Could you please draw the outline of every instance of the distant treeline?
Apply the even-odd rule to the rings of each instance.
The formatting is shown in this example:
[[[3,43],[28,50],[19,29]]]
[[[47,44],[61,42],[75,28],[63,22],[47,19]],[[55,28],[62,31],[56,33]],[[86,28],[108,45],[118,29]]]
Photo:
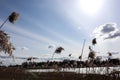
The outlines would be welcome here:
[[[108,67],[120,65],[120,60],[118,59],[110,59],[101,61],[97,60],[94,60],[91,64],[88,60],[84,61],[69,60],[66,59],[62,61],[57,62],[59,61],[54,61],[40,62],[28,61],[30,62],[23,62],[22,65],[19,65],[23,68],[49,68],[47,69],[52,68],[73,68],[88,67],[106,67],[107,66]]]

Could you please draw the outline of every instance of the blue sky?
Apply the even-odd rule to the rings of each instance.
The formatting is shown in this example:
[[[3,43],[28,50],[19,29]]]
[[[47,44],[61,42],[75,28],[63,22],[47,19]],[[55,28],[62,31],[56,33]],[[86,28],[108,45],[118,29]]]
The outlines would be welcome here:
[[[55,57],[67,57],[71,53],[76,59],[80,55],[83,42],[84,39],[86,39],[86,43],[83,58],[87,57],[88,53],[88,46],[91,45],[91,42],[94,37],[97,37],[97,41],[98,43],[94,48],[96,52],[100,52],[101,53],[96,53],[96,55],[107,55],[106,53],[109,51],[116,52],[120,52],[119,48],[120,46],[119,44],[120,40],[119,33],[120,25],[119,20],[120,22],[120,18],[119,16],[120,12],[119,5],[120,1],[118,0],[92,0],[91,2],[88,0],[84,0],[87,1],[83,3],[82,0],[26,0],[22,1],[14,0],[1,0],[0,3],[0,11],[1,9],[0,16],[0,24],[2,24],[5,19],[14,11],[19,13],[21,15],[20,16],[19,20],[14,23],[16,24],[12,24],[8,22],[7,22],[2,29],[3,30],[8,33],[11,38],[11,41],[17,49],[14,51],[14,55],[17,56],[24,56],[29,57],[27,56],[47,57],[51,57],[51,56],[56,48],[57,47],[61,46],[66,49],[59,55],[55,55]],[[53,48],[49,49],[48,46],[53,44]],[[105,24],[110,24],[110,26],[109,26]],[[99,34],[103,36],[99,36],[99,35]]]

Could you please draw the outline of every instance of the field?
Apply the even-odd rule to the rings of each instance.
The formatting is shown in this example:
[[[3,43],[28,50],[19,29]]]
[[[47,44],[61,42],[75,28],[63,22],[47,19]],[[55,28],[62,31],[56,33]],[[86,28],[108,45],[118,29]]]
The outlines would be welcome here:
[[[0,80],[120,80],[120,77],[105,75],[93,74],[80,74],[72,72],[27,72],[26,69],[11,68],[5,68],[1,67],[0,70]]]

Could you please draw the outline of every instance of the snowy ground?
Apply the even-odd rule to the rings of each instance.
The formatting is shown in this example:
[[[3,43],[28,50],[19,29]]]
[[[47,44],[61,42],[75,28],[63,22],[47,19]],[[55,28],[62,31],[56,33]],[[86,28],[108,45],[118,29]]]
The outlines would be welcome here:
[[[106,67],[102,67],[90,68],[62,68],[58,71],[63,72],[73,72],[87,74],[91,73],[100,74],[105,74],[110,73],[115,70],[118,71],[120,71],[120,66],[116,67],[108,67],[110,68]],[[58,70],[55,69],[31,69],[27,71],[31,72],[54,72]]]

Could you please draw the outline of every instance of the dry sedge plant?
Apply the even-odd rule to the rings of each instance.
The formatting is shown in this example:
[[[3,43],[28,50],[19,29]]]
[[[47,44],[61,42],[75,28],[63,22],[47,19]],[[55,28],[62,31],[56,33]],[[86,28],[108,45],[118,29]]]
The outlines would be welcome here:
[[[92,41],[92,45],[98,44],[97,43],[96,39],[95,37]]]
[[[9,17],[8,17],[10,22],[13,23],[19,18],[19,13],[14,12],[13,11]]]
[[[10,41],[10,38],[7,33],[3,32],[5,31],[0,30],[0,51],[4,51],[2,52],[7,53],[11,56],[13,51],[14,49],[15,51],[15,49]]]
[[[54,53],[53,53],[52,58],[53,60],[53,58],[55,54],[55,53],[59,54],[65,49],[63,47],[60,47],[56,48],[56,49]]]
[[[5,23],[9,20],[10,23],[14,23],[19,17],[19,13],[13,12],[9,15],[9,16],[3,23],[0,27],[0,30],[2,28]]]
[[[3,26],[7,21],[8,19],[10,23],[14,23],[19,17],[19,13],[13,12],[12,12],[9,16],[3,23],[0,27],[0,51],[4,51],[2,52],[7,53],[11,56],[13,52],[14,49],[15,51],[15,49],[10,41],[10,36],[9,38],[8,34],[1,30],[1,29]]]

